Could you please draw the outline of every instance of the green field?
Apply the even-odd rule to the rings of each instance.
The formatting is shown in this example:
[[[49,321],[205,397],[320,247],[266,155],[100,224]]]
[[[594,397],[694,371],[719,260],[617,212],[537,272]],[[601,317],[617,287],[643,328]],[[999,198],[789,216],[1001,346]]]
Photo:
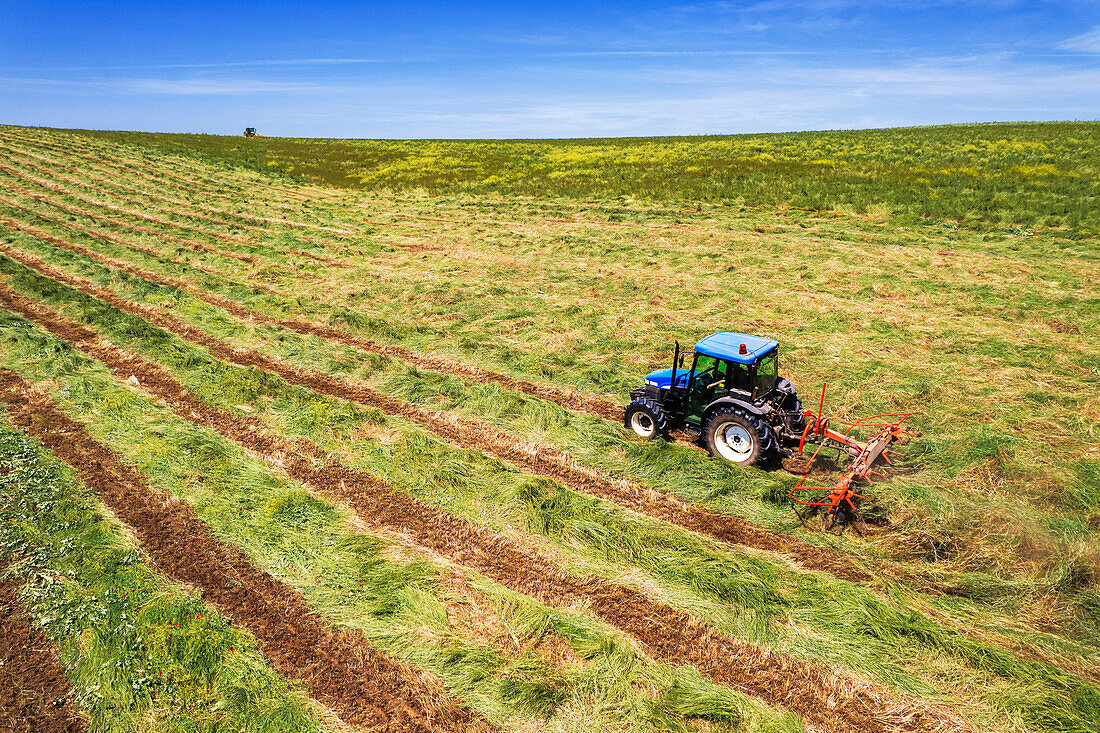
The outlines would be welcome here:
[[[56,645],[76,708],[93,730],[407,730],[606,731],[1100,731],[1100,123],[1031,123],[750,136],[542,141],[385,141],[218,137],[0,127],[0,568],[20,585],[19,602]],[[874,492],[866,534],[802,527],[786,496],[799,477],[781,469],[736,468],[685,440],[641,442],[615,417],[646,372],[669,365],[674,340],[686,345],[719,329],[767,335],[781,342],[781,369],[809,405],[827,380],[826,412],[836,426],[876,413],[904,411],[921,433]],[[811,480],[831,484],[845,464],[823,453]]]
[[[604,202],[612,209],[624,202],[673,202],[770,209],[791,207],[889,218],[903,224],[961,224],[988,232],[1017,228],[1060,228],[1093,235],[1100,226],[1100,127],[1095,123],[1016,123],[834,132],[655,138],[475,141],[457,140],[399,141],[260,138],[250,139],[204,135],[92,132],[97,138],[267,172],[285,173],[297,180],[356,190],[562,198]]]

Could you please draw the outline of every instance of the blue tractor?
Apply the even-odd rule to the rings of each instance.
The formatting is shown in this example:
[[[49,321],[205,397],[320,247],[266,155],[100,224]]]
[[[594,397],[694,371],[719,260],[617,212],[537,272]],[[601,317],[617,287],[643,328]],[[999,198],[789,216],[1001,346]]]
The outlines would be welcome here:
[[[684,368],[685,356],[677,342],[672,367],[646,375],[644,387],[633,390],[624,414],[624,424],[645,440],[679,430],[694,438],[701,438],[711,453],[743,466],[766,463],[774,455],[790,456],[792,446],[801,444],[806,426],[803,408],[792,383],[778,374],[778,342],[773,339],[731,332],[718,332],[696,342],[691,368]]]

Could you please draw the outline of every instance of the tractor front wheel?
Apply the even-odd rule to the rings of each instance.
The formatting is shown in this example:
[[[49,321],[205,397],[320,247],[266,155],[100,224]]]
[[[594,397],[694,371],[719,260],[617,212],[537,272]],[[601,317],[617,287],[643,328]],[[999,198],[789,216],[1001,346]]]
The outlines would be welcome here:
[[[774,444],[774,440],[771,430],[765,421],[740,409],[727,407],[716,411],[707,421],[705,433],[707,441],[707,446],[712,455],[719,456],[739,465],[748,466],[763,462],[769,454]]]
[[[625,426],[633,430],[642,440],[649,440],[666,433],[668,425],[668,418],[661,404],[652,398],[641,397],[632,401],[625,410],[624,417]]]

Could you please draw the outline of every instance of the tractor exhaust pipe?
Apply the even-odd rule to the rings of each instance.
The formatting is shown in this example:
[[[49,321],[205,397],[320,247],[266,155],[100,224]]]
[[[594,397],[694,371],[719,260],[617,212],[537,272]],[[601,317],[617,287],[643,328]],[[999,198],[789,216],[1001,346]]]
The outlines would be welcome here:
[[[678,340],[674,342],[675,346],[671,380],[669,389],[670,395],[674,393],[676,385],[676,373],[680,352],[680,347]]]

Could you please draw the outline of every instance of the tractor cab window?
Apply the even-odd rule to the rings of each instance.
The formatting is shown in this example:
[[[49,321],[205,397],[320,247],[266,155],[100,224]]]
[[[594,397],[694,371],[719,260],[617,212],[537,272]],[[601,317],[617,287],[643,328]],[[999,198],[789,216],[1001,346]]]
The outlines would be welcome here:
[[[721,365],[717,359],[713,357],[701,354],[696,354],[691,377],[691,385],[693,390],[699,390],[703,389],[708,385],[720,379],[717,375]]]
[[[761,358],[757,363],[755,368],[753,392],[754,397],[762,395],[773,389],[778,378],[778,353],[774,351],[771,353]]]
[[[697,394],[710,393],[726,384],[727,378],[728,362],[717,358],[697,353],[691,378],[691,390]]]
[[[749,366],[733,362],[730,362],[729,378],[727,382],[727,387],[731,389],[735,389],[747,392],[752,392],[754,386],[751,376],[751,370]]]

